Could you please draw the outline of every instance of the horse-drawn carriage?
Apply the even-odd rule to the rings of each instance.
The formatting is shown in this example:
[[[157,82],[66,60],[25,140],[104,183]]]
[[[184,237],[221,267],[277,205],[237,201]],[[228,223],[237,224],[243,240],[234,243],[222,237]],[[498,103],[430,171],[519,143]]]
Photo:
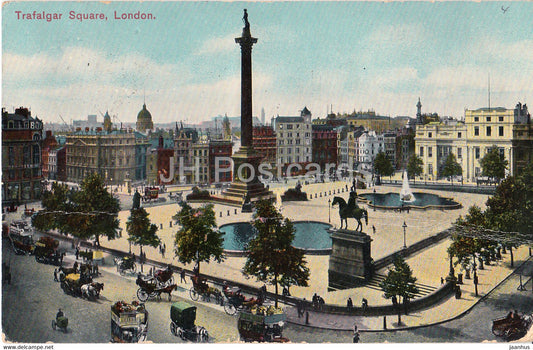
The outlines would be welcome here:
[[[184,302],[177,302],[172,304],[170,311],[170,319],[171,317],[170,329],[172,334],[179,337],[184,340],[199,342],[207,342],[209,337],[206,329],[201,326],[195,325],[197,307]]]
[[[203,301],[210,301],[212,296],[214,297],[217,304],[221,303],[223,299],[222,293],[217,289],[208,285],[206,278],[194,274],[191,278],[193,285],[190,289],[189,293],[192,300],[197,301],[201,295]]]
[[[89,299],[90,300],[98,299],[102,290],[104,289],[104,283],[93,282],[91,277],[86,274],[71,273],[66,275],[64,279],[60,281],[61,287],[66,294]]]
[[[276,342],[288,342],[289,340],[281,335],[286,317],[282,309],[271,306],[268,307],[260,306],[251,308],[249,311],[241,311],[239,315],[238,324],[238,329],[240,337],[243,341]]]
[[[9,232],[8,236],[12,244],[13,249],[16,254],[23,254],[32,253],[34,248],[33,231],[30,225],[26,222],[22,220],[13,221],[9,227]]]
[[[136,266],[134,257],[126,256],[125,257],[119,258],[115,258],[114,260],[116,267],[117,265],[117,270],[121,275],[127,273],[125,272],[135,273],[136,271]]]
[[[502,338],[506,341],[510,341],[517,340],[521,338],[526,334],[530,327],[533,321],[532,316],[520,315],[516,312],[510,312],[506,317],[493,320],[492,331],[494,335]]]
[[[123,301],[118,301],[111,306],[111,330],[112,342],[125,343],[135,343],[146,340],[148,328],[148,312],[146,309],[144,304],[134,301],[130,304]]]
[[[162,293],[168,294],[168,299],[170,302],[172,297],[171,292],[177,289],[177,285],[168,283],[171,279],[171,277],[166,280],[167,281],[160,280],[156,277],[148,276],[144,276],[139,274],[137,278],[136,283],[139,287],[137,291],[137,296],[141,302],[145,302],[150,298],[160,297]]]
[[[59,241],[49,237],[41,237],[35,244],[33,251],[36,261],[43,263],[52,264],[58,266],[61,264],[61,254],[57,250],[59,245]]]
[[[242,293],[240,288],[234,287],[224,286],[223,292],[227,300],[224,304],[224,309],[227,314],[232,315],[236,314],[237,311],[240,311],[253,308],[255,306],[261,306],[263,303],[263,299],[258,297],[259,298],[246,298]]]
[[[179,192],[170,192],[169,195],[169,199],[174,200],[177,202],[181,202],[183,199],[183,192],[181,191],[177,191]]]
[[[159,194],[159,187],[154,186],[152,187],[145,187],[144,191],[144,195],[142,197],[142,201],[145,202],[149,202],[153,200],[158,200]]]

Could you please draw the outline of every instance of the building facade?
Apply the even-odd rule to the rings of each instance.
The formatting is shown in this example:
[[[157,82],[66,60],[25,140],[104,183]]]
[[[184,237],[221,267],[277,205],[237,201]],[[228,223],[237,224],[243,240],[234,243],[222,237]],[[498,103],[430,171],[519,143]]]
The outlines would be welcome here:
[[[17,203],[28,201],[37,200],[41,198],[42,186],[42,137],[43,125],[42,121],[31,116],[31,112],[26,108],[20,107],[13,113],[8,113],[4,108],[2,111],[2,203]]]
[[[231,182],[233,179],[233,169],[231,160],[233,145],[230,140],[209,140],[209,150],[208,154],[209,158],[209,183]],[[218,177],[217,181],[216,174],[217,168],[219,168]]]
[[[277,158],[276,167],[282,170],[284,175],[288,164],[297,164],[304,169],[306,165],[312,161],[312,142],[311,113],[306,107],[301,111],[301,115],[297,117],[289,117],[279,116],[274,119],[275,128],[277,139]]]
[[[274,167],[276,163],[276,135],[273,128],[270,126],[254,126],[253,131],[253,138],[252,140],[253,148],[259,155],[263,156],[262,163],[266,163],[270,164]]]
[[[385,150],[384,138],[382,134],[378,134],[373,130],[363,132],[361,136],[358,139],[358,161],[365,169],[369,170],[372,168],[374,160],[378,153],[386,151]]]
[[[313,163],[317,163],[323,171],[326,169],[326,165],[329,164],[337,165],[338,152],[337,147],[337,132],[333,126],[327,125],[312,125],[312,159]],[[334,171],[333,167],[330,171]]]
[[[482,108],[474,110],[465,110],[465,118],[464,122],[449,120],[434,122],[421,126],[417,126],[416,139],[416,153],[424,160],[424,173],[429,177],[439,177],[443,162],[450,152],[454,153],[463,170],[463,177],[469,181],[475,181],[477,177],[481,176],[482,170],[480,161],[493,147],[497,147],[501,156],[509,162],[508,170],[510,174],[515,174],[517,170],[531,159],[531,147],[533,140],[531,132],[531,119],[526,106],[519,103],[514,109],[498,108]]]
[[[177,124],[174,139],[174,149],[175,183],[194,183],[194,173],[192,166],[194,165],[192,157],[192,145],[197,142],[199,138],[197,130],[192,128],[184,128],[182,123],[178,129]]]
[[[130,130],[115,130],[108,132],[99,128],[91,130],[87,128],[83,131],[78,131],[67,136],[66,146],[67,180],[73,182],[80,182],[91,173],[99,173],[108,185],[122,185],[126,179],[134,181],[144,181],[146,177],[146,153],[149,143],[143,134]]]
[[[51,179],[50,174],[50,159],[49,161],[51,151],[58,147],[58,143],[55,137],[53,135],[51,130],[47,130],[45,134],[46,135],[43,141],[42,150],[42,175],[43,179]]]

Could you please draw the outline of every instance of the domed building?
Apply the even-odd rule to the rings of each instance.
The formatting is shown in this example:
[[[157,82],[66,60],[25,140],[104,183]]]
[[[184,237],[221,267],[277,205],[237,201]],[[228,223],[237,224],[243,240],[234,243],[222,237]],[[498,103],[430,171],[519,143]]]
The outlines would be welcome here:
[[[144,133],[148,130],[152,130],[153,128],[153,123],[151,114],[146,108],[146,104],[143,104],[143,108],[138,114],[137,118],[136,127],[137,131]]]

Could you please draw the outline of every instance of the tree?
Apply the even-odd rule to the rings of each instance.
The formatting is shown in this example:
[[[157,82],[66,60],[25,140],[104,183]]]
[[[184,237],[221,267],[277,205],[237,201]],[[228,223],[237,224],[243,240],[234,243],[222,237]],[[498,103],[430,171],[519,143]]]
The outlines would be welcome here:
[[[256,211],[254,215],[252,224],[257,233],[256,237],[249,242],[247,249],[247,259],[243,271],[244,275],[249,276],[254,276],[260,281],[275,285],[275,305],[277,306],[278,298],[278,284],[304,286],[308,286],[309,272],[303,250],[292,246],[295,230],[291,221],[286,218],[284,219],[280,212],[268,201],[260,201],[255,204]]]
[[[175,236],[175,253],[181,263],[187,263],[195,261],[197,265],[197,272],[199,275],[200,267],[200,262],[204,262],[209,263],[212,257],[219,263],[224,260],[223,243],[223,233],[218,230],[215,217],[214,207],[211,203],[198,208],[193,208],[185,202],[180,202],[181,210],[173,217],[181,226]]]
[[[460,164],[456,161],[456,158],[454,154],[450,152],[447,157],[443,166],[442,172],[442,176],[450,178],[453,185],[453,177],[456,176],[462,175],[462,168]]]
[[[379,176],[390,176],[394,174],[394,169],[389,159],[384,152],[379,152],[376,156],[375,160],[374,161],[374,168],[376,172]]]
[[[498,179],[499,180],[505,177],[505,171],[508,165],[508,161],[504,157],[500,157],[499,148],[495,145],[493,145],[490,150],[479,162],[482,168],[482,175],[485,176]]]
[[[105,186],[103,178],[97,173],[92,173],[83,180],[80,186],[80,190],[73,193],[73,213],[69,214],[68,224],[71,229],[75,230],[74,235],[83,239],[95,238],[98,245],[100,236],[105,236],[110,240],[116,238],[119,226],[118,213],[120,210],[119,200],[109,193]]]
[[[475,235],[469,235],[453,234],[451,238],[452,242],[448,250],[450,257],[456,256],[457,260],[454,264],[456,265],[460,264],[464,266],[472,265],[475,280],[477,280],[476,263],[476,258],[484,257],[487,261],[495,259],[497,246],[496,242],[492,240],[479,237],[475,237]],[[474,205],[470,207],[468,213],[465,218],[460,217],[456,220],[455,224],[463,230],[467,231],[476,232],[478,228],[487,227],[485,214],[480,207]],[[477,297],[477,283],[475,283],[475,293]]]
[[[129,235],[128,241],[140,246],[141,268],[141,273],[143,266],[143,246],[149,246],[156,247],[160,244],[161,240],[156,234],[158,227],[150,222],[149,215],[144,208],[138,208],[136,209],[131,209],[129,218],[126,224],[126,229]]]
[[[528,235],[530,240],[533,239],[533,166],[529,165],[519,174],[515,176],[509,176],[497,186],[495,195],[489,198],[486,203],[487,207],[485,212],[488,227],[498,230],[508,232],[511,237],[514,233],[518,233]],[[513,247],[517,248],[520,244],[512,244],[508,243],[504,245],[510,249],[511,255],[511,266],[514,265],[512,250]]]
[[[413,178],[416,183],[416,176],[419,176],[423,171],[423,162],[421,158],[415,154],[413,154],[409,159],[407,166],[407,168],[408,176]]]
[[[52,185],[51,191],[44,191],[42,197],[42,209],[36,215],[32,217],[32,224],[36,229],[44,231],[56,229],[63,233],[68,233],[64,231],[66,215],[65,214],[69,212],[68,208],[70,205],[70,192],[66,185],[55,182]]]
[[[401,297],[401,299],[405,306],[406,301],[414,297],[419,291],[418,287],[415,285],[416,279],[413,275],[412,271],[408,264],[405,262],[404,258],[399,255],[397,255],[394,260],[394,265],[393,269],[389,269],[387,276],[379,285],[384,292],[384,298],[388,299]],[[401,309],[398,305],[398,324],[401,324]],[[397,302],[400,302],[399,298]]]
[[[120,209],[119,201],[108,192],[100,175],[92,173],[83,180],[80,190],[70,189],[65,185],[53,184],[52,191],[44,193],[42,202],[43,208],[33,220],[37,228],[46,230],[51,229],[57,229],[62,233],[71,234],[75,237],[83,239],[89,239],[94,237],[99,245],[99,237],[103,235],[110,239],[115,239],[119,226],[118,213]]]

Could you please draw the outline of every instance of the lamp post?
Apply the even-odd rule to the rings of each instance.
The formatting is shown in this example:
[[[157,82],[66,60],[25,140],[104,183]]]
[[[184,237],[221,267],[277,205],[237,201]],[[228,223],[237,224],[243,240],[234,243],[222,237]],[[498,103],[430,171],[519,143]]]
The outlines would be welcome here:
[[[374,186],[373,191],[373,195],[374,193],[373,200],[373,210],[375,213],[376,209],[376,203],[375,205],[376,199],[376,191]]]
[[[330,212],[331,204],[331,199],[328,199],[328,221],[330,224],[331,220]]]
[[[407,226],[405,222],[405,220],[402,226],[403,228],[403,236],[404,240],[403,249],[404,249],[408,248],[406,246],[406,230]]]

